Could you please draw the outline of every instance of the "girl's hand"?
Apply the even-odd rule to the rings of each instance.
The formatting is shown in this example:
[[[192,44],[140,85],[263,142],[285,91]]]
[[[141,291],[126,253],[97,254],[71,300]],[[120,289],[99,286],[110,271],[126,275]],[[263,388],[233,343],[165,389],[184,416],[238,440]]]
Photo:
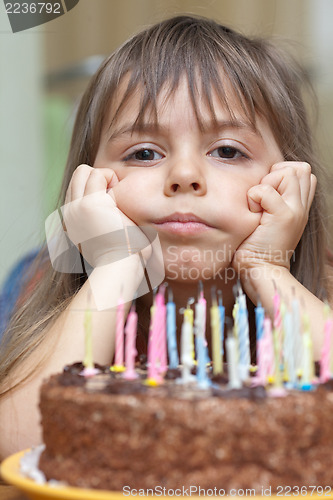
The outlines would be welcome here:
[[[251,188],[248,192],[248,202],[250,211],[261,214],[259,224],[252,234],[241,244],[235,253],[232,266],[245,278],[251,276],[251,272],[245,273],[243,271],[264,266],[279,266],[289,270],[291,257],[301,237],[307,222],[316,187],[316,178],[311,172],[310,164],[299,162],[282,162],[273,165],[269,174],[262,179],[260,184]]]
[[[62,208],[65,228],[70,239],[77,246],[87,262],[94,267],[120,260],[147,247],[144,257],[149,259],[150,243],[146,236],[135,223],[117,208],[112,189],[119,181],[114,171],[106,168],[95,168],[82,164],[74,172],[66,194],[65,204]]]

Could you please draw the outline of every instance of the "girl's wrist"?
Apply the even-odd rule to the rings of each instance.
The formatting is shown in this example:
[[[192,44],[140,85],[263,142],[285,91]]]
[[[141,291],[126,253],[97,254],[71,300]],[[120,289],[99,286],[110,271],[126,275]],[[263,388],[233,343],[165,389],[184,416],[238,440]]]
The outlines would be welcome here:
[[[120,299],[126,303],[133,300],[141,283],[144,278],[145,270],[144,263],[139,254],[134,254],[119,261],[96,267],[91,273],[88,278],[94,301],[94,305],[97,310],[103,310],[116,307]]]
[[[260,264],[259,264],[244,268],[240,270],[240,279],[245,292],[253,303],[256,304],[258,300],[263,300],[262,294],[269,291],[272,296],[275,289],[279,289],[279,284],[285,282],[286,278],[291,277],[289,267],[287,267],[270,263],[264,263]]]

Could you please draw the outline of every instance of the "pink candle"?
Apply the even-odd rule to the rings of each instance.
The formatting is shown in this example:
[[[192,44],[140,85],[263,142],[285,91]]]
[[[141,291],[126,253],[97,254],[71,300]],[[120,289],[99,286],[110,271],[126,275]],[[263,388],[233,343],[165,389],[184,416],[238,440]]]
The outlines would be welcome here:
[[[161,374],[165,373],[167,369],[167,350],[166,327],[166,308],[164,298],[165,286],[161,285],[155,299],[155,307],[151,333],[149,347],[148,378],[158,383],[162,382]]]
[[[121,296],[117,305],[116,320],[116,334],[115,357],[115,364],[114,369],[122,369],[124,365],[124,304]]]
[[[274,371],[274,352],[272,334],[272,327],[270,318],[264,318],[264,333],[258,342],[258,358],[257,362],[258,368],[258,382],[264,385],[266,385],[269,380],[273,375]]]
[[[137,324],[138,319],[136,311],[134,306],[132,306],[129,314],[127,320],[125,328],[126,339],[126,343],[125,362],[126,370],[123,375],[125,379],[136,379],[138,376],[135,370],[135,358],[137,353],[136,346]]]
[[[160,308],[160,320],[159,350],[160,360],[159,373],[163,375],[166,373],[168,367],[167,352],[167,341],[166,318],[166,312],[167,314],[166,307],[164,297],[164,287],[163,292],[161,299]]]
[[[148,345],[147,352],[148,364],[148,368],[151,361],[152,355],[152,351],[153,339],[152,341],[153,329],[154,317],[156,309],[156,289],[154,289],[153,303],[151,307],[150,308],[150,321],[148,337]]]
[[[207,314],[206,312],[207,306],[207,302],[204,296],[203,286],[201,280],[199,283],[199,296],[198,303],[201,304],[203,312],[203,323],[201,327],[203,328],[204,344],[205,349],[207,347],[206,330],[206,318]]]

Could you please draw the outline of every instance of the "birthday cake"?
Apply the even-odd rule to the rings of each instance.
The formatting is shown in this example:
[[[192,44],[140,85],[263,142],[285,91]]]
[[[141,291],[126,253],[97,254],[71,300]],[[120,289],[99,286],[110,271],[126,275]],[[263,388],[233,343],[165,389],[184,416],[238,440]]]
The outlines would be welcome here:
[[[210,312],[212,336],[212,362],[209,357],[205,335],[205,305],[202,294],[195,308],[195,321],[189,304],[185,312],[181,335],[180,361],[178,357],[175,331],[164,303],[164,288],[155,297],[155,311],[149,334],[148,359],[135,362],[136,311],[132,306],[125,327],[125,343],[123,328],[117,329],[115,363],[112,367],[96,367],[87,353],[83,364],[79,363],[66,367],[63,373],[52,376],[42,387],[40,405],[45,449],[41,456],[40,467],[48,479],[56,479],[77,487],[127,492],[140,489],[142,493],[161,491],[170,495],[214,491],[221,495],[232,494],[232,490],[250,489],[260,495],[268,491],[283,495],[288,493],[286,488],[293,488],[292,492],[329,493],[333,484],[332,466],[333,434],[333,383],[331,377],[329,349],[325,351],[320,367],[320,379],[314,378],[308,322],[304,322],[303,330],[297,336],[295,327],[283,337],[279,318],[277,313],[273,331],[271,323],[257,307],[257,368],[255,376],[250,376],[250,366],[247,317],[244,296],[238,296],[234,327],[223,342],[223,317],[214,302]],[[326,340],[331,335],[332,321],[325,330]],[[225,345],[227,365],[222,362]]]
[[[48,478],[58,479],[77,487],[111,490],[165,488],[169,490],[200,487],[206,489],[216,488],[227,492],[234,488],[251,488],[261,495],[263,487],[276,491],[285,486],[316,486],[325,488],[333,485],[331,468],[333,443],[333,395],[329,382],[310,392],[292,391],[282,399],[267,396],[264,387],[231,389],[224,383],[216,383],[204,390],[198,390],[194,383],[180,384],[178,378],[169,380],[156,387],[145,384],[145,375],[141,374],[139,379],[128,381],[106,370],[93,377],[85,378],[78,374],[79,366],[71,366],[61,374],[53,376],[43,385],[40,404],[45,448],[39,465]]]

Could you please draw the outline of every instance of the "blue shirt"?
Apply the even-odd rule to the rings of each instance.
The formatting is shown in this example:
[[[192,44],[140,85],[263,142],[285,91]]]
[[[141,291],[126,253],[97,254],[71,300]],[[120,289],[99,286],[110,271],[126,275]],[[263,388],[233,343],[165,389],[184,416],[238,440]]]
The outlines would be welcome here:
[[[0,292],[0,339],[8,324],[18,298],[23,286],[29,277],[27,271],[38,253],[38,251],[34,250],[27,255],[15,265],[6,279],[1,291]]]

